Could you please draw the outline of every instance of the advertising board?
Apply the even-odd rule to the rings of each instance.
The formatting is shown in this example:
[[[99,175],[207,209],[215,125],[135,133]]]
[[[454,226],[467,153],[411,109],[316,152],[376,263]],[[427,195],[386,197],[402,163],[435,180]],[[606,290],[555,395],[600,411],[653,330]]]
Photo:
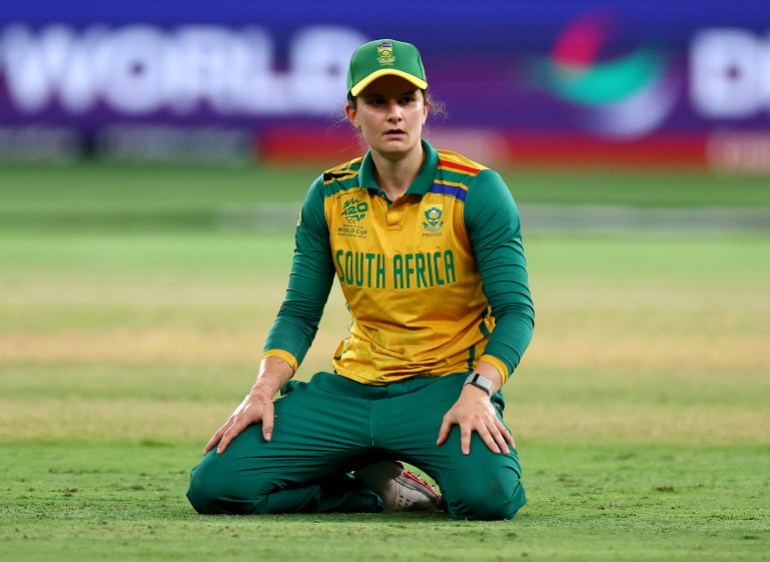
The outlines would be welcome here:
[[[71,2],[35,1],[0,5],[0,159],[73,159],[84,153],[108,158],[237,161],[254,157],[277,160],[341,158],[360,150],[354,134],[344,123],[345,73],[351,52],[366,40],[389,37],[416,43],[424,56],[432,95],[447,106],[447,118],[432,121],[429,136],[478,157],[515,164],[616,162],[761,170],[770,168],[770,4],[758,1],[713,2],[679,0],[675,3],[623,2],[475,2],[471,14],[466,2],[423,2],[410,6],[408,16],[393,7],[348,2],[312,3],[289,1],[278,4],[201,1],[193,3],[136,1],[126,5],[87,1]]]

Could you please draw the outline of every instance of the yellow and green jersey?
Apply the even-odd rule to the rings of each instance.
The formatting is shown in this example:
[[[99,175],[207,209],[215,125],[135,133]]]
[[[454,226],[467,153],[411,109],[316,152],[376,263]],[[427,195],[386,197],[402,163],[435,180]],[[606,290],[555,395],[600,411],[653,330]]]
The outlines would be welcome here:
[[[282,357],[297,369],[314,337],[335,276],[339,281],[351,315],[350,335],[340,343],[332,360],[336,373],[365,384],[382,385],[415,376],[438,376],[472,370],[479,359],[495,364],[505,381],[518,364],[532,337],[534,315],[521,239],[519,215],[510,192],[498,174],[454,152],[433,149],[427,141],[422,141],[426,156],[418,176],[405,194],[392,203],[377,185],[370,153],[325,172],[313,183],[304,202],[296,232],[294,258],[286,297],[266,341],[265,354]]]

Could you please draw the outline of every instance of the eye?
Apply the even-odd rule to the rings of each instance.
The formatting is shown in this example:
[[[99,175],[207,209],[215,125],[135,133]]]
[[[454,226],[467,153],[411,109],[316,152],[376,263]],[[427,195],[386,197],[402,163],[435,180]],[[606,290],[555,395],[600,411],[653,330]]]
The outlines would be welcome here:
[[[414,94],[412,94],[403,96],[399,99],[399,103],[403,105],[408,105],[415,101],[415,97]]]

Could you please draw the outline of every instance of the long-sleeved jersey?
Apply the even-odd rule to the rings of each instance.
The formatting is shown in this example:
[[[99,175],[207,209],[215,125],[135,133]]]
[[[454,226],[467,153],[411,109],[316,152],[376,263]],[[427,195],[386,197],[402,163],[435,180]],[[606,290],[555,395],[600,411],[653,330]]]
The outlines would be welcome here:
[[[296,232],[294,257],[286,297],[265,343],[265,356],[279,356],[297,369],[314,338],[334,277],[339,281],[351,315],[350,335],[340,343],[332,360],[336,373],[366,384],[381,385],[416,376],[438,376],[472,370],[479,360],[489,361],[501,372],[504,383],[517,365],[532,337],[534,315],[521,239],[519,214],[509,190],[497,173],[454,152],[436,150],[423,140],[425,159],[418,175],[405,194],[392,203],[377,185],[371,153],[324,172],[311,186],[304,202]]]

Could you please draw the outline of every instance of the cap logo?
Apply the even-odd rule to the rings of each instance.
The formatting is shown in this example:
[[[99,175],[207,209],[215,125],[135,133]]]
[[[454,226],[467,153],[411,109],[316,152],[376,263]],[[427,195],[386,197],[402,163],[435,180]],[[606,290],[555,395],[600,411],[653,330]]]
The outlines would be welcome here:
[[[392,65],[396,59],[393,55],[393,46],[391,42],[382,41],[377,46],[377,61],[382,65]]]

